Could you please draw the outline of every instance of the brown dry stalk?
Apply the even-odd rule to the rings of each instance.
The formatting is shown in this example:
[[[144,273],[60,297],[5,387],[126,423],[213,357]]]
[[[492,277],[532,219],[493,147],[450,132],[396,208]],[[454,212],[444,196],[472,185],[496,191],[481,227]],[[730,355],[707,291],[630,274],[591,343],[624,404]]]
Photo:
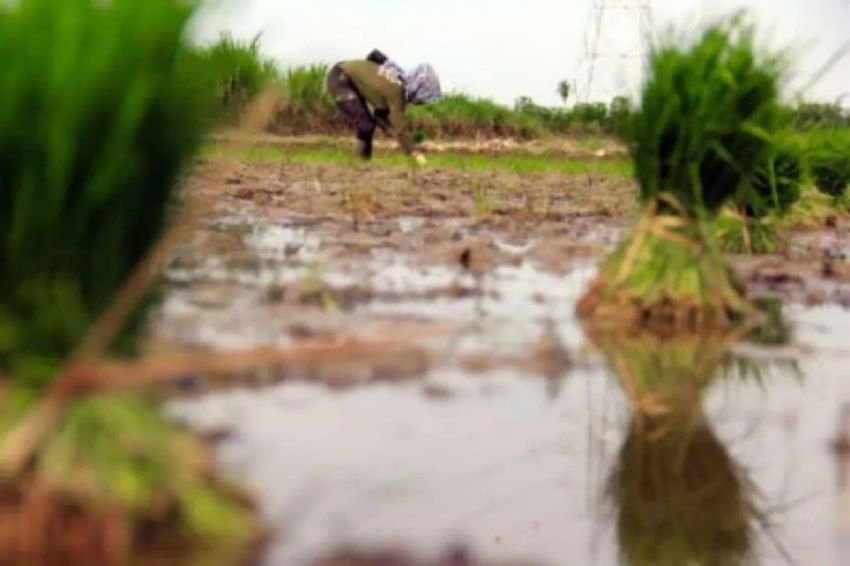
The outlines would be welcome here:
[[[128,319],[144,298],[160,275],[162,265],[167,259],[172,250],[188,235],[193,227],[194,213],[187,207],[174,224],[160,239],[147,255],[133,270],[131,274],[110,305],[92,325],[75,351],[70,355],[70,360],[75,360],[100,356],[122,329]]]
[[[646,207],[634,233],[615,280],[618,284],[626,279],[632,272],[648,234],[688,249],[695,255],[701,253],[701,246],[696,242],[673,231],[673,230],[687,226],[687,222],[681,217],[666,215],[657,215],[657,201],[653,201]],[[678,210],[680,206],[672,197],[661,195],[658,200],[663,200]]]
[[[219,353],[209,352],[200,353],[178,352],[145,358],[137,361],[100,360],[84,366],[85,371],[79,374],[82,380],[79,387],[73,387],[72,391],[88,391],[107,392],[124,391],[154,386],[188,374],[210,374],[237,373],[264,367],[295,366],[310,366],[336,359],[368,359],[385,354],[389,351],[410,348],[406,343],[394,340],[364,341],[351,339],[317,340],[306,341],[287,349],[273,348],[260,348],[240,351]]]
[[[65,403],[61,398],[51,395],[46,395],[4,439],[0,449],[0,480],[5,480],[17,476],[25,467],[30,460],[30,456],[64,410]]]
[[[689,223],[684,219],[688,217],[687,209],[675,196],[669,193],[660,193],[646,206],[633,236],[633,241],[626,254],[624,264],[630,268],[621,268],[619,279],[623,278],[623,273],[631,273],[631,266],[636,260],[647,232],[697,250],[700,248],[693,242],[670,231],[679,228],[686,227]],[[661,201],[677,211],[678,216],[670,215],[658,215],[658,205]]]
[[[651,224],[651,219],[654,215],[657,207],[654,201],[648,205],[640,220],[622,262],[614,283],[618,285],[627,278],[633,269]]]
[[[697,255],[701,252],[701,247],[693,240],[671,231],[672,230],[686,226],[686,222],[679,217],[665,216],[657,216],[652,221],[649,228],[649,232],[653,235],[659,238],[681,246],[690,250],[692,254]]]
[[[687,208],[675,194],[668,192],[662,192],[657,195],[656,199],[657,201],[666,203],[678,212],[679,216],[684,217],[688,216]]]
[[[243,130],[263,132],[274,123],[274,120],[283,107],[288,103],[285,99],[285,94],[281,92],[279,88],[274,87],[270,87],[263,90],[245,109],[240,117],[239,124],[239,129]]]
[[[289,349],[263,348],[223,353],[201,352],[178,352],[129,361],[97,359],[79,359],[67,368],[55,381],[48,392],[8,435],[0,448],[0,478],[15,477],[21,473],[36,451],[39,444],[61,417],[68,402],[85,394],[125,392],[161,384],[191,373],[237,373],[262,367],[314,365],[330,359],[370,358],[397,349],[410,347],[403,341],[363,341],[347,339],[306,341]]]

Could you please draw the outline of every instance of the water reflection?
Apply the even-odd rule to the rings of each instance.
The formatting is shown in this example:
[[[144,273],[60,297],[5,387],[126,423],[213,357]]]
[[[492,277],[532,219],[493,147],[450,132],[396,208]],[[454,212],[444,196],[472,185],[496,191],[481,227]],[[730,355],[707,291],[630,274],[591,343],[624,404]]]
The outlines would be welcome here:
[[[837,478],[838,487],[843,490],[847,491],[850,486],[850,404],[845,404],[842,408],[839,419],[838,428],[838,433],[832,444],[832,449],[836,457],[837,469],[838,473]]]
[[[792,378],[802,382],[804,376],[797,357],[792,351],[787,355],[781,355],[781,349],[792,345],[794,340],[793,326],[785,313],[785,305],[780,298],[766,297],[753,300],[761,315],[760,321],[742,332],[742,341],[745,348],[738,348],[739,353],[728,355],[724,361],[718,377],[727,380],[755,383],[764,386],[771,377],[785,379]]]
[[[617,538],[624,563],[636,565],[668,565],[691,564],[724,565],[748,563],[752,561],[759,532],[767,527],[766,519],[758,509],[755,486],[715,433],[703,410],[703,396],[707,388],[727,373],[721,370],[731,361],[729,347],[739,336],[731,334],[672,336],[618,333],[592,337],[605,354],[630,402],[631,412],[627,434],[608,478],[606,497],[615,510]]]
[[[633,420],[608,484],[608,494],[617,509],[617,533],[622,555],[629,564],[646,565],[710,564],[714,565],[741,564],[749,561],[754,548],[754,531],[761,520],[755,502],[753,485],[739,467],[703,417],[699,406],[695,404],[660,416],[644,415]]]
[[[763,317],[759,324],[747,333],[746,341],[763,346],[785,346],[791,343],[793,336],[792,327],[785,315],[783,302],[780,298],[767,297],[755,299],[754,303],[761,313]]]

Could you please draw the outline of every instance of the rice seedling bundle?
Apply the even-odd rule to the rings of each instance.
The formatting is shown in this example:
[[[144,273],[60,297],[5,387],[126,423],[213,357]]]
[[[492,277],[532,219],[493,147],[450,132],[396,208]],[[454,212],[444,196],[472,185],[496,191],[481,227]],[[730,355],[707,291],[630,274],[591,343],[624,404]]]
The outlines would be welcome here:
[[[5,502],[0,531],[21,528],[44,533],[37,548],[26,547],[28,538],[0,533],[0,555],[17,563],[56,563],[76,548],[78,563],[121,563],[156,531],[167,533],[168,541],[206,545],[220,538],[242,537],[253,527],[251,514],[233,500],[213,474],[204,448],[195,439],[163,421],[154,407],[144,400],[123,396],[83,395],[70,401],[44,436],[28,450],[25,433],[53,398],[53,386],[94,322],[106,312],[133,271],[159,239],[177,201],[178,178],[201,140],[201,125],[206,107],[192,75],[184,34],[195,3],[183,0],[15,0],[0,4],[0,204],[0,481],[0,496]],[[113,355],[133,353],[142,313],[136,313],[124,331],[108,347]],[[27,512],[31,503],[46,510],[36,515]],[[76,534],[68,546],[62,546],[70,531]]]
[[[692,329],[731,326],[752,311],[722,254],[717,239],[715,221],[722,207],[748,188],[757,170],[769,154],[779,111],[778,94],[783,61],[777,57],[759,55],[752,30],[738,18],[709,27],[691,46],[672,39],[655,48],[650,58],[648,79],[626,135],[636,174],[643,213],[629,239],[623,242],[603,264],[600,274],[578,307],[584,319],[605,323]]]

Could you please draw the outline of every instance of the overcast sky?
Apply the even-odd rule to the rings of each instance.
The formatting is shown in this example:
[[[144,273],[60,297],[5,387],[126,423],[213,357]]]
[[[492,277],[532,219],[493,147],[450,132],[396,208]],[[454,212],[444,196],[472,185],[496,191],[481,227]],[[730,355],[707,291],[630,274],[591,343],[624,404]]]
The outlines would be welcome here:
[[[250,38],[262,32],[261,44],[264,52],[286,66],[322,61],[328,62],[361,57],[376,46],[407,68],[425,60],[436,66],[446,90],[460,90],[511,104],[519,96],[530,96],[541,103],[557,104],[556,85],[562,79],[586,84],[586,69],[581,65],[592,0],[326,0],[210,0],[196,23],[195,36],[201,41],[211,40],[224,30],[239,38]],[[787,89],[790,95],[813,81],[819,69],[850,40],[850,0],[650,0],[653,26],[656,31],[672,23],[690,29],[714,15],[745,7],[750,10],[765,40],[791,49],[795,59],[795,78]],[[850,90],[850,55],[846,55],[806,92],[809,97],[832,101]],[[613,13],[610,19],[615,38],[603,42],[614,54],[621,51],[637,33],[637,26],[628,26],[627,20]],[[598,92],[607,94],[616,85],[627,85],[623,64],[601,60]]]

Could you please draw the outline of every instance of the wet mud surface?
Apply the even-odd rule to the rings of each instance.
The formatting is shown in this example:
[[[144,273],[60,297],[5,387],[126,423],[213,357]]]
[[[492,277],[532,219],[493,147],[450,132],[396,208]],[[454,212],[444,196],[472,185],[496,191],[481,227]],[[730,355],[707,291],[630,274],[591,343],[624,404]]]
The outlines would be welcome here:
[[[630,181],[602,175],[514,174],[318,165],[267,164],[215,159],[199,163],[186,188],[198,207],[193,235],[168,265],[165,292],[153,326],[154,344],[223,349],[297,345],[310,339],[348,341],[340,354],[302,364],[220,377],[190,376],[169,392],[168,415],[216,439],[221,463],[256,491],[263,516],[273,535],[264,564],[608,564],[641,562],[635,540],[672,540],[696,556],[728,564],[732,556],[761,564],[842,564],[850,561],[850,412],[850,373],[846,364],[850,351],[850,223],[845,218],[818,229],[791,233],[786,255],[731,259],[752,294],[783,300],[782,330],[767,329],[770,344],[740,343],[716,356],[724,364],[705,368],[705,384],[683,404],[696,433],[682,440],[654,412],[647,429],[630,381],[611,369],[618,355],[592,346],[573,310],[603,255],[620,239],[636,211]],[[645,486],[630,492],[629,481],[651,467],[686,479],[676,500],[688,502],[692,509],[663,507],[664,495]],[[652,458],[630,459],[633,448],[648,439],[669,438],[683,464],[673,473]],[[712,477],[725,478],[711,497],[725,505],[705,505],[691,484],[709,485]],[[704,538],[730,540],[728,555],[708,557]],[[667,530],[667,523],[700,525],[684,535]],[[661,369],[669,362],[662,344],[654,354]],[[730,516],[741,517],[733,526],[715,524]],[[677,460],[659,448],[657,461]],[[720,462],[720,469],[707,468],[703,461]],[[635,509],[651,510],[652,521]]]

